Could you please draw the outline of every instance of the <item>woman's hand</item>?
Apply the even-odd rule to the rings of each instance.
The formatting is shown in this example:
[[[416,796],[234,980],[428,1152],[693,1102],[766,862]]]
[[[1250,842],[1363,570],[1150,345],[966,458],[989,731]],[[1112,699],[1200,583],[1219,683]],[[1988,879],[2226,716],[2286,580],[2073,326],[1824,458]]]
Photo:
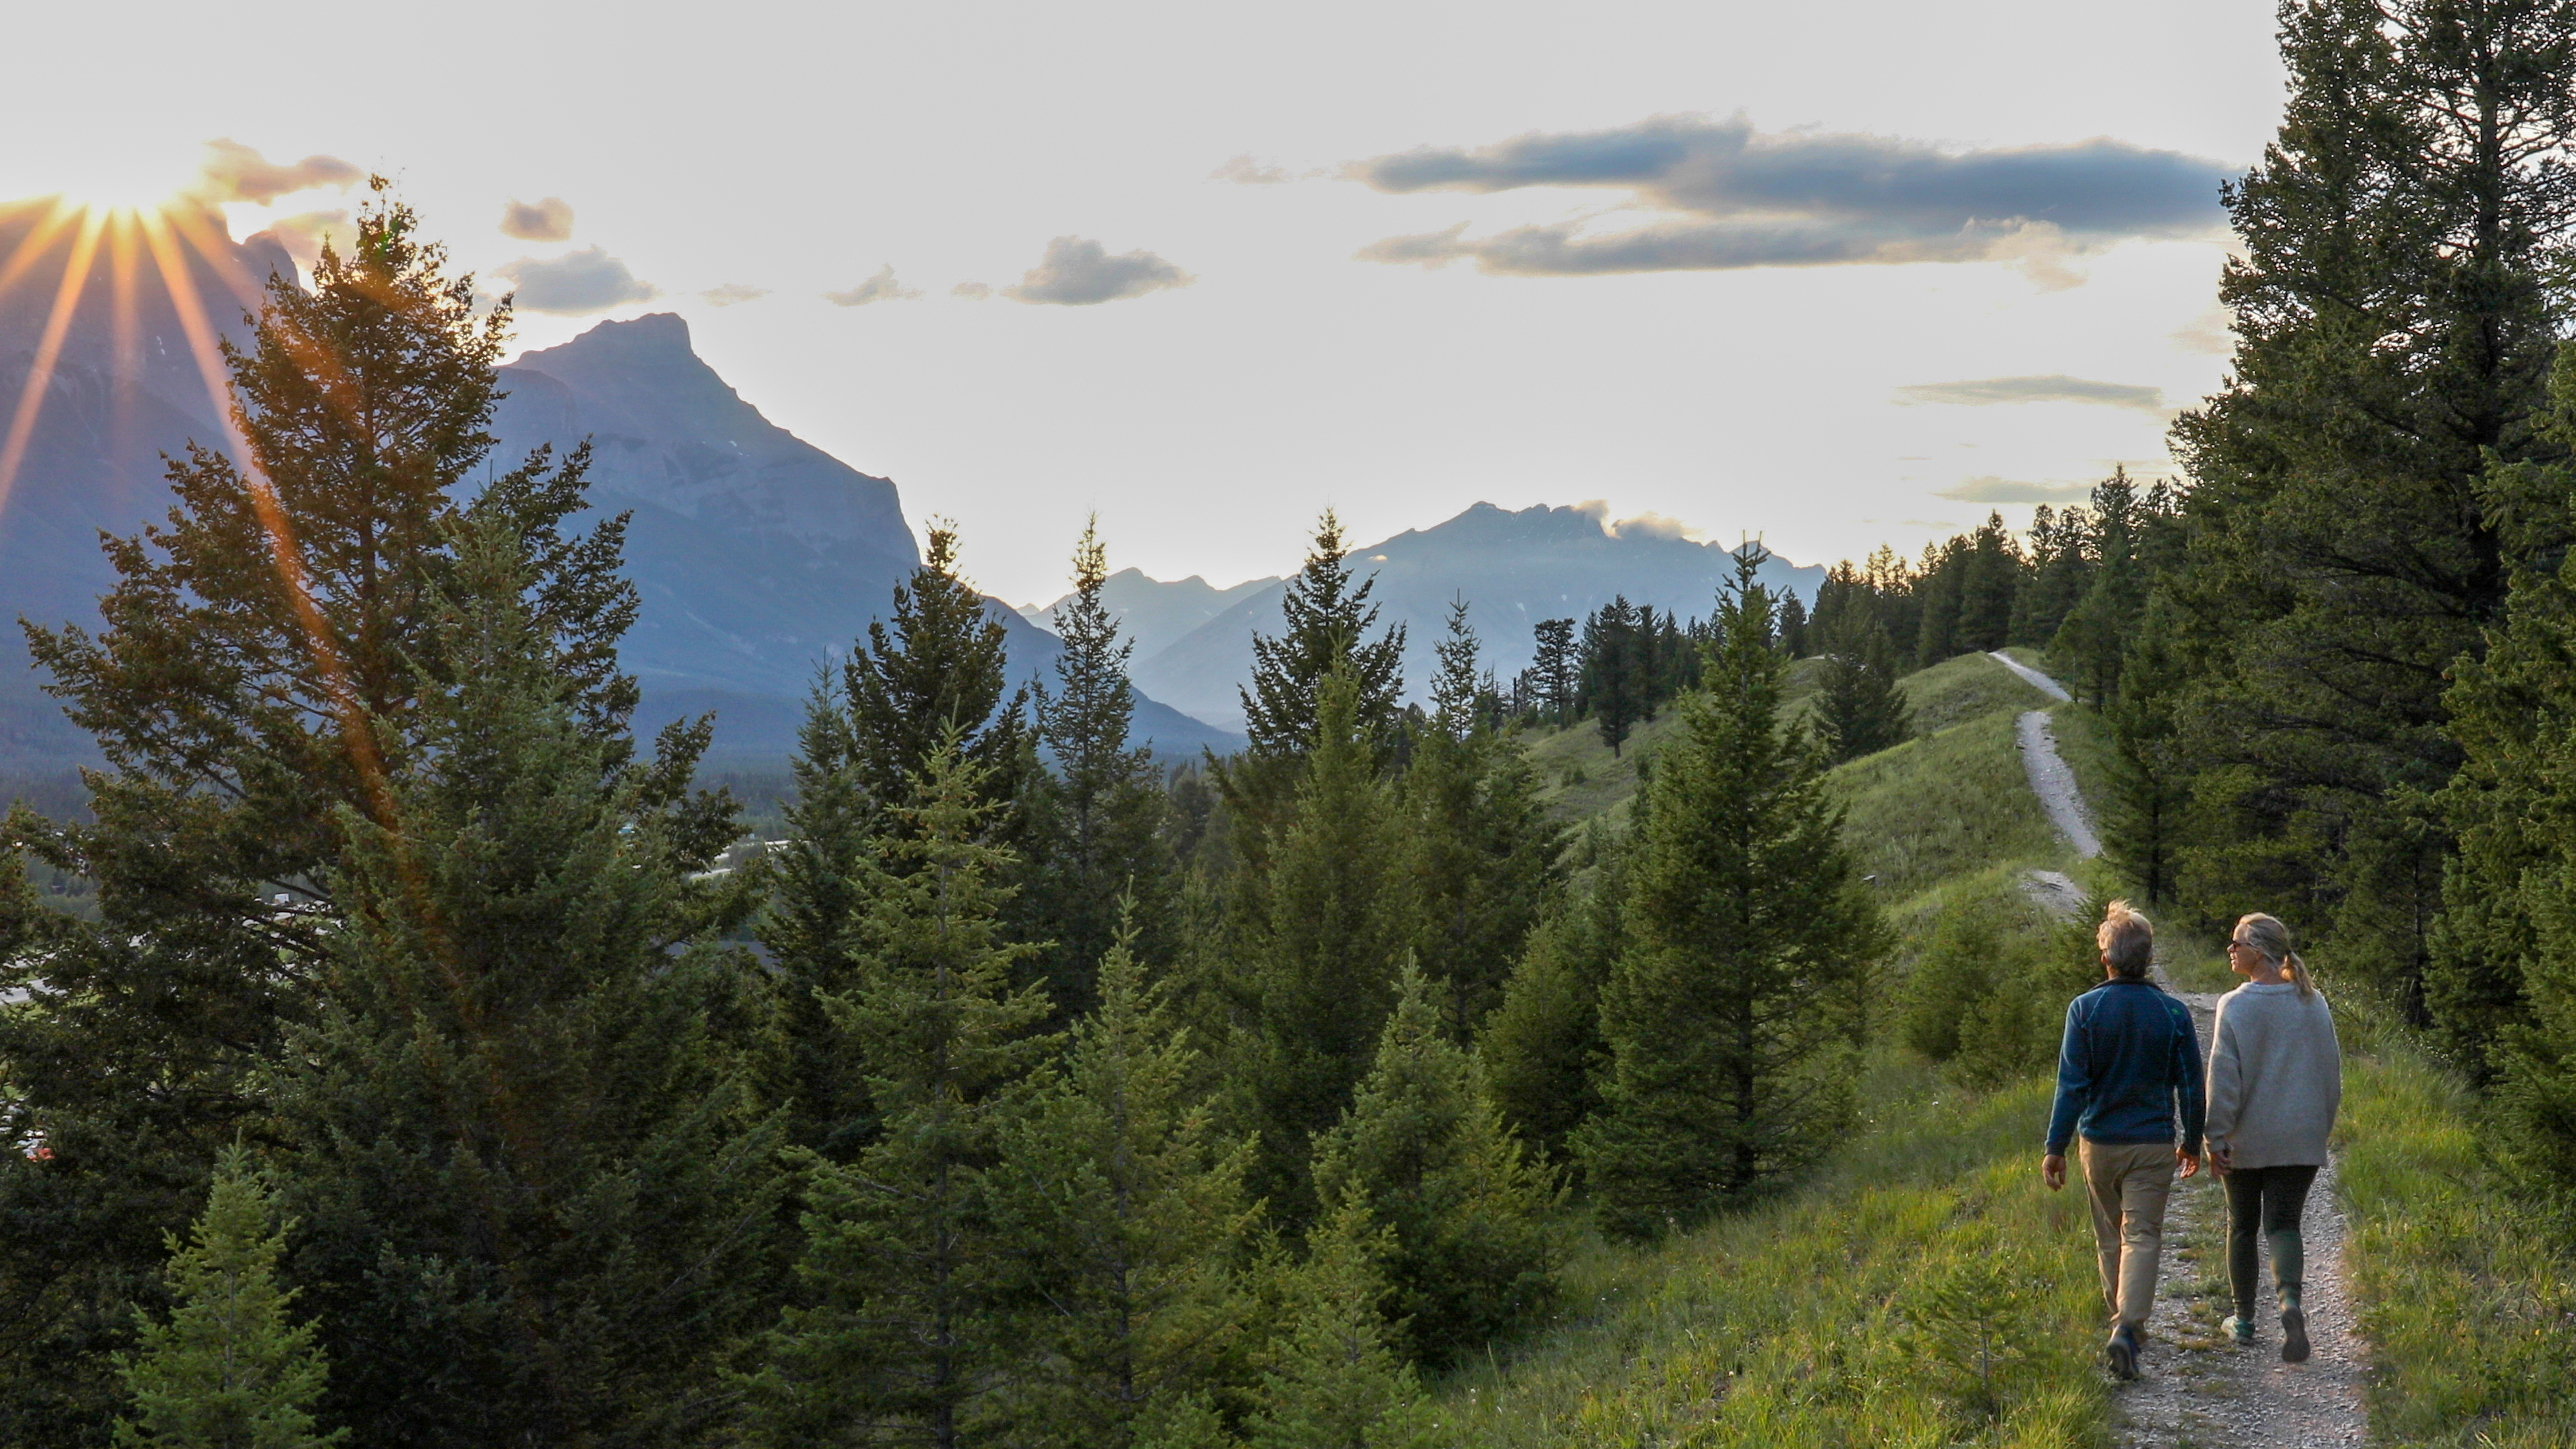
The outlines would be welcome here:
[[[2209,1149],[2208,1154],[2213,1173],[2223,1178],[2231,1169],[2230,1152],[2226,1149],[2212,1145]]]

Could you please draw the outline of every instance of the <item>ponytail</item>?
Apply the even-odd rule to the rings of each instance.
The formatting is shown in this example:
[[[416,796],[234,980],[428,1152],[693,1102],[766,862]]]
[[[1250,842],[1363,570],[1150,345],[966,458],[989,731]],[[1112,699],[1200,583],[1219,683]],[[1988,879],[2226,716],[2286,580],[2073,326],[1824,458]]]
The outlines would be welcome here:
[[[2292,948],[2290,934],[2285,924],[2269,914],[2251,913],[2240,918],[2238,924],[2246,944],[2285,970],[2302,999],[2312,998],[2316,993],[2304,962]]]

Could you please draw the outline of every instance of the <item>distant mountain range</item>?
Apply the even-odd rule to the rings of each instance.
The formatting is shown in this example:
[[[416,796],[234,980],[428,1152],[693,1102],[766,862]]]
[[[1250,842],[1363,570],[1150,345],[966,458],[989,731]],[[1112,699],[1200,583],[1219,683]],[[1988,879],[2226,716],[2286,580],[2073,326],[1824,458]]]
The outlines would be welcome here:
[[[1401,623],[1407,631],[1406,676],[1417,698],[1427,682],[1452,601],[1465,600],[1488,667],[1505,683],[1534,659],[1534,625],[1547,618],[1582,618],[1619,596],[1688,618],[1713,612],[1721,580],[1733,577],[1734,551],[1684,537],[1667,524],[1610,521],[1601,505],[1506,510],[1481,502],[1445,522],[1353,551],[1353,570],[1375,578],[1372,596],[1386,624]],[[1197,578],[1161,585],[1131,570],[1114,578],[1106,600],[1126,618],[1138,643],[1131,675],[1139,688],[1213,725],[1236,731],[1244,725],[1238,689],[1250,679],[1252,636],[1281,630],[1284,581],[1258,579],[1220,593]],[[1761,565],[1759,579],[1811,602],[1826,570],[1774,559]],[[1030,612],[1045,618],[1053,605]]]
[[[528,353],[504,368],[493,468],[510,467],[537,445],[593,443],[593,505],[631,514],[627,562],[643,603],[623,656],[645,691],[640,726],[714,709],[719,723],[711,763],[745,766],[784,761],[816,669],[842,657],[921,559],[893,481],[859,472],[767,420],[695,355],[684,319],[663,314],[599,324],[567,344]],[[148,266],[121,297],[102,266],[78,294],[14,488],[0,498],[0,618],[96,624],[95,598],[114,582],[96,537],[132,534],[168,511],[161,457],[222,434],[168,290]],[[1505,680],[1529,662],[1536,621],[1585,615],[1617,595],[1689,616],[1708,613],[1730,554],[1662,527],[1612,523],[1598,506],[1504,510],[1481,503],[1448,521],[1355,551],[1388,621],[1408,628],[1407,674],[1419,692],[1452,599],[1466,599],[1493,671]],[[1283,581],[1260,578],[1220,590],[1198,577],[1163,583],[1130,568],[1110,578],[1105,595],[1135,641],[1136,733],[1169,758],[1238,747],[1253,634],[1280,628]],[[0,259],[26,258],[0,296],[0,408],[14,407],[36,358],[73,234],[30,246],[42,209],[0,205]],[[0,769],[52,768],[91,758],[89,744],[40,692],[15,629],[0,633]],[[191,281],[223,333],[239,337],[241,288],[292,267],[281,247],[257,237],[191,261]],[[1061,652],[1048,607],[993,603],[1018,680],[1047,675]],[[1822,570],[1771,562],[1763,578],[1810,596]]]

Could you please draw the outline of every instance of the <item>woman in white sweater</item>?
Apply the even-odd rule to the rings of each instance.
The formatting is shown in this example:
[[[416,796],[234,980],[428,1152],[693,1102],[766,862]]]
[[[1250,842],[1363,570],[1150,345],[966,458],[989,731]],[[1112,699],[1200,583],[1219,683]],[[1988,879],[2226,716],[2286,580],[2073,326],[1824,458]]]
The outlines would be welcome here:
[[[2287,927],[2270,915],[2244,915],[2227,945],[2231,968],[2247,981],[2218,1002],[2208,1077],[2207,1136],[2212,1161],[2223,1180],[2229,1204],[2228,1264],[2235,1311],[2225,1325],[2238,1345],[2254,1343],[2258,1234],[2268,1242],[2284,1334],[2282,1358],[2297,1363],[2310,1353],[2301,1301],[2303,1249],[2300,1227],[2305,1200],[2318,1169],[2327,1161],[2327,1142],[2341,1098],[2340,1050],[2331,1014],[2291,944]]]

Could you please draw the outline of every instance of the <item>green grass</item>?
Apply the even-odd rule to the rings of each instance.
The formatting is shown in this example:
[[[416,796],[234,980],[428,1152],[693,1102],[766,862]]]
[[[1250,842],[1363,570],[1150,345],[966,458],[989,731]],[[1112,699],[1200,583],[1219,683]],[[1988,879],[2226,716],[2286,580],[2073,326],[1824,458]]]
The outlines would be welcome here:
[[[1956,724],[2000,712],[2015,713],[2052,704],[2047,695],[1984,654],[1962,654],[1900,681],[1913,714],[1914,732],[1919,737],[1935,734]]]
[[[2339,1138],[2341,1189],[2351,1220],[2348,1250],[2361,1327],[2373,1346],[2374,1373],[2368,1403],[2374,1439],[2383,1444],[2520,1449],[2576,1444],[2576,1251],[2567,1243],[2565,1225],[2539,1221],[2517,1202],[2479,1147],[2481,1127],[2465,1087],[2410,1048],[2393,1043],[2350,1059]]]
[[[1800,1191],[1640,1252],[1594,1246],[1574,1267],[1569,1322],[1533,1343],[1455,1373],[1437,1387],[1447,1442],[1483,1449],[1658,1446],[2095,1445],[2104,1439],[2104,1386],[2091,1361],[2099,1311],[2081,1193],[2047,1194],[2037,1182],[2032,1134],[2046,1108],[2047,1084],[2032,1081],[1981,1098],[1944,1087],[1926,1068],[1889,1060],[1872,1073],[1866,1094],[1876,1116]],[[1993,1349],[1991,1386],[1976,1372],[1980,1339]]]
[[[1835,768],[1829,778],[1847,808],[1846,835],[1866,874],[1876,875],[1882,901],[1895,910],[1940,881],[2002,867],[2066,867],[2073,858],[2032,793],[2017,749],[2013,711],[1990,714]]]

